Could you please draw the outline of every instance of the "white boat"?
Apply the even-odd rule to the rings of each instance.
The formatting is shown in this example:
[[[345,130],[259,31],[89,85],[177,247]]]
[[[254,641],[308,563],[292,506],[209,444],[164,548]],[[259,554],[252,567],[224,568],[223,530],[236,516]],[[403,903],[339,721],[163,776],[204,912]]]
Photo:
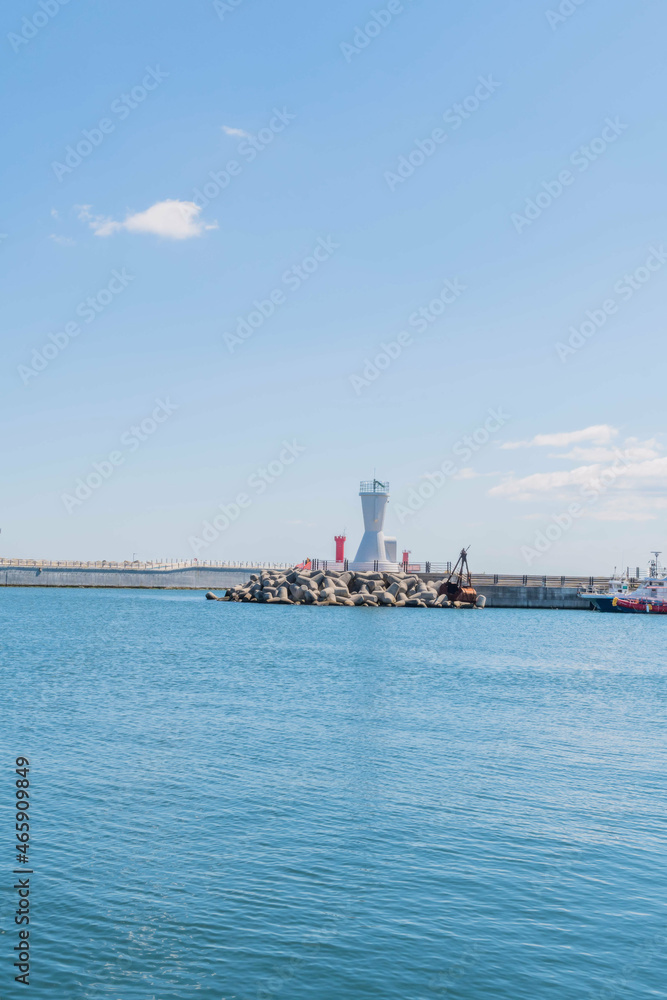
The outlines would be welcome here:
[[[655,557],[650,561],[647,576],[643,578],[639,586],[633,589],[627,574],[619,577],[615,573],[609,582],[609,589],[603,593],[593,591],[580,593],[580,597],[588,601],[596,611],[619,613],[667,613],[667,576],[659,561],[660,552],[655,551],[651,554]]]

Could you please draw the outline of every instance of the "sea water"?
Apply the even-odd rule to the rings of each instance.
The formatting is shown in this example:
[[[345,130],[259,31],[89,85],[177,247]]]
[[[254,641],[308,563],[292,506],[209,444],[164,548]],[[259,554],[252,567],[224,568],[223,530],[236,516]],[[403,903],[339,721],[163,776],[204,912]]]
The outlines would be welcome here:
[[[318,608],[209,603],[200,592],[7,588],[0,591],[1,742],[0,776],[1,888],[0,995],[63,1000],[160,1000],[197,997],[203,1000],[575,1000],[667,997],[666,706],[666,619],[569,611]],[[14,759],[21,754],[30,759],[30,989],[15,983]]]

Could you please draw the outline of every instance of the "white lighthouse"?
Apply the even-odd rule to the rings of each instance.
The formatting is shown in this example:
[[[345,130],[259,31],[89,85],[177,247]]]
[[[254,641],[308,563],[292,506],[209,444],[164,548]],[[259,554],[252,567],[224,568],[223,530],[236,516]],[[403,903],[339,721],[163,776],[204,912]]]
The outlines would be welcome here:
[[[398,566],[395,560],[395,539],[386,539],[383,532],[384,518],[389,496],[389,482],[371,481],[361,482],[359,494],[361,498],[365,531],[355,558],[349,568],[357,571],[372,570],[387,571],[396,570]],[[387,541],[394,560],[390,561],[387,549]],[[393,552],[390,546],[393,541]]]

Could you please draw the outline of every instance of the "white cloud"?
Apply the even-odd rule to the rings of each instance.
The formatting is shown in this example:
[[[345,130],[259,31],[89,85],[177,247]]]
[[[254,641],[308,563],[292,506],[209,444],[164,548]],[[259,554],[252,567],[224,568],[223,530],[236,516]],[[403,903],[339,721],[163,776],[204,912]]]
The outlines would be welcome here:
[[[597,445],[602,445],[610,443],[619,431],[609,425],[594,425],[584,429],[576,431],[537,435],[529,441],[506,442],[501,445],[501,449],[506,450],[528,447],[565,447],[582,442],[590,442]]]
[[[471,467],[464,467],[454,474],[452,478],[455,480],[469,480],[477,478],[482,478],[493,477],[500,474],[497,472],[488,472],[484,473],[476,471]]]
[[[530,500],[537,494],[562,493],[572,487],[586,485],[599,476],[602,467],[597,464],[581,466],[572,470],[538,473],[516,479],[512,474],[502,483],[492,488],[488,493],[492,496],[503,496],[515,500]]]
[[[656,519],[657,515],[646,511],[637,510],[633,511],[611,508],[612,509],[594,511],[590,515],[594,520],[622,522],[627,521],[642,522]]]
[[[65,247],[75,246],[75,241],[69,237],[61,236],[54,234],[50,234],[49,238],[58,244]]]
[[[224,125],[223,124],[222,129],[225,134],[229,136],[243,138],[250,138],[250,134],[242,129],[231,127]]]
[[[612,461],[619,453],[617,448],[591,447],[575,447],[568,452],[552,456],[558,458],[569,459],[579,462],[601,462]],[[621,451],[624,457],[634,461],[641,461],[659,457],[660,446],[655,439],[650,439],[644,442],[640,442],[633,438],[627,438],[625,448]]]
[[[167,199],[153,205],[143,212],[130,213],[122,223],[107,217],[93,215],[90,211],[91,205],[78,206],[79,220],[86,221],[97,237],[106,237],[123,230],[134,233],[148,233],[168,239],[180,240],[201,236],[204,231],[218,228],[217,223],[207,224],[197,218],[202,209],[193,202]]]
[[[535,503],[542,501],[559,504],[585,500],[591,508],[589,516],[601,521],[644,521],[656,519],[656,511],[667,509],[667,456],[661,455],[662,447],[653,437],[642,442],[633,437],[625,439],[624,446],[611,449],[599,448],[573,448],[571,452],[556,458],[570,457],[579,460],[586,454],[596,460],[567,470],[537,472],[526,476],[508,475],[504,481],[490,490],[488,495],[520,502],[531,501]]]
[[[54,208],[52,208],[50,213],[53,219],[59,221],[60,217],[58,210]]]

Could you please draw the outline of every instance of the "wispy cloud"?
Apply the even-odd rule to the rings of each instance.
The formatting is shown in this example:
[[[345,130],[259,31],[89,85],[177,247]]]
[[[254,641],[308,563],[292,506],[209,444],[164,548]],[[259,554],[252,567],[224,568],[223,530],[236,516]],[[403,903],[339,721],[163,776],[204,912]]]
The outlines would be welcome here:
[[[151,206],[143,212],[129,213],[123,222],[116,221],[109,217],[91,214],[91,205],[77,206],[79,219],[87,223],[97,236],[108,237],[122,230],[133,233],[151,234],[168,239],[181,240],[201,236],[205,231],[219,228],[217,222],[207,223],[199,219],[201,207],[190,201],[181,201],[174,199],[167,199]]]
[[[49,238],[58,244],[64,247],[69,247],[75,245],[75,241],[69,237],[56,235],[57,234],[50,234]]]
[[[566,447],[583,442],[589,442],[599,445],[609,444],[618,433],[618,429],[606,424],[601,425],[594,425],[584,429],[568,432],[560,432],[549,434],[540,434],[531,439],[526,441],[506,442],[501,445],[501,449],[508,450],[530,447]]]
[[[480,472],[475,470],[471,467],[464,467],[457,472],[451,477],[455,480],[469,480],[479,478],[485,478],[499,476],[499,472]]]
[[[551,456],[556,458],[572,460],[579,462],[604,462],[613,460],[618,454],[618,448],[600,446],[584,447],[576,446],[569,451]],[[627,438],[622,452],[625,458],[635,461],[643,461],[659,457],[661,448],[657,440],[653,438],[642,442],[634,438]]]
[[[656,501],[652,502],[644,500],[643,509],[627,509],[627,497],[619,497],[608,504],[606,508],[590,513],[594,520],[618,522],[643,522],[657,519],[658,512],[664,510],[665,503]]]
[[[577,461],[587,458],[593,460],[567,470],[543,471],[524,476],[511,473],[489,491],[489,495],[520,502],[544,500],[566,502],[576,496],[587,496],[591,490],[604,495],[604,502],[591,511],[590,516],[600,520],[615,521],[641,521],[655,519],[658,511],[667,507],[667,456],[661,454],[663,448],[654,437],[643,441],[630,437],[620,446],[605,448],[601,446],[590,448],[575,447],[569,453],[552,457],[573,459]],[[612,481],[613,491],[606,493]]]
[[[250,134],[242,129],[223,125],[222,130],[225,134],[232,137],[245,138],[250,138]]]
[[[60,217],[58,210],[54,208],[52,208],[50,213],[53,219],[57,221],[59,221]]]
[[[595,464],[586,466],[581,466],[571,470],[567,470],[539,473],[517,478],[512,474],[502,483],[494,487],[489,491],[489,495],[506,497],[513,500],[530,500],[540,494],[559,494],[571,487],[581,486],[587,484],[595,474],[599,472],[600,466]]]

